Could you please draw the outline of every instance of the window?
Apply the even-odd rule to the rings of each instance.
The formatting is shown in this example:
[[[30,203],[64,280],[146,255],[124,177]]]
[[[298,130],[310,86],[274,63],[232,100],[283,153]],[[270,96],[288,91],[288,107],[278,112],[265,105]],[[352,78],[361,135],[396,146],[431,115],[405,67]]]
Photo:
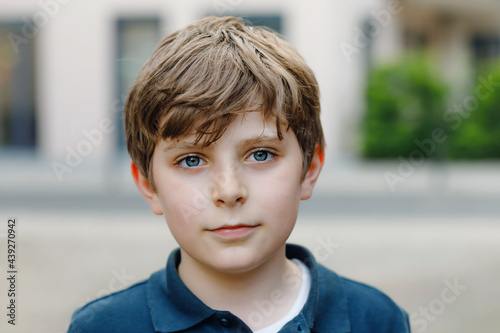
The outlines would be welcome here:
[[[222,15],[218,15],[219,16],[231,15],[232,16],[238,17],[250,22],[254,26],[265,26],[271,29],[280,34],[283,34],[283,29],[282,16],[278,14],[249,15],[246,15],[242,13],[232,12],[227,12],[223,11]],[[218,16],[213,12],[207,14],[207,16],[214,15]]]
[[[476,36],[472,38],[471,44],[473,51],[474,56],[476,61],[479,62],[486,60],[493,60],[500,57],[500,36],[496,35],[490,36]]]
[[[116,75],[117,79],[117,97],[119,101],[120,110],[123,110],[126,97],[141,67],[150,56],[160,38],[160,20],[155,16],[150,18],[124,18],[118,19],[116,23],[117,43]],[[123,112],[118,112],[118,120],[119,128],[118,132],[120,149],[124,148],[126,144],[123,122]]]
[[[19,22],[9,23],[0,23],[0,147],[9,149],[30,148],[34,148],[36,143],[36,120],[34,98],[34,41],[23,36],[22,29],[24,23]]]
[[[282,17],[279,15],[241,15],[242,18],[249,21],[255,26],[265,26],[270,28],[280,34],[284,33],[283,32],[282,23]]]
[[[404,29],[403,37],[405,50],[410,51],[419,51],[423,50],[427,47],[428,41],[427,36],[425,32],[420,30],[414,30],[410,28]]]

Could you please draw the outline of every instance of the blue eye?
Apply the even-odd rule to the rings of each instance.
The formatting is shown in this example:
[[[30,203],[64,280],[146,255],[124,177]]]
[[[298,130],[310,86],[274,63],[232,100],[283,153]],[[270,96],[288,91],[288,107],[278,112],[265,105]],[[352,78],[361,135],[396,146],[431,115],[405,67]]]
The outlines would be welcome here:
[[[262,162],[267,161],[271,159],[276,155],[269,151],[265,150],[257,150],[259,151],[255,151],[249,156],[249,160],[253,162]]]
[[[191,156],[186,158],[186,164],[190,167],[198,166],[200,163],[200,158],[196,156]]]
[[[205,164],[203,163],[204,161],[198,156],[187,156],[178,163],[180,165],[183,167],[187,167],[190,168],[199,166]]]
[[[266,151],[258,151],[251,154],[253,155],[255,160],[258,161],[263,161],[267,160],[268,156],[268,152]]]

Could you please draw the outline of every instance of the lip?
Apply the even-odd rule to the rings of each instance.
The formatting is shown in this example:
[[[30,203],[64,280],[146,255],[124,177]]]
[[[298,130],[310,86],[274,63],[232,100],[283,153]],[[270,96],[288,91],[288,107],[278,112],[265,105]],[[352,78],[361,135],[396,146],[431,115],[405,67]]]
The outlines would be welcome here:
[[[245,238],[249,236],[259,225],[251,225],[239,224],[237,225],[225,225],[215,229],[207,230],[210,232],[223,239],[228,240],[237,240]]]

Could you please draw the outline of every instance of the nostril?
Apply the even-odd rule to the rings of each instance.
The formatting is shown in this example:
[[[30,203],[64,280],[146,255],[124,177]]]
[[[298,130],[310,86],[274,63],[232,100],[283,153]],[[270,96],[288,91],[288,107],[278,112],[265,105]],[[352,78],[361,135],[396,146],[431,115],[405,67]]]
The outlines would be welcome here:
[[[241,196],[237,198],[236,202],[242,204],[246,202],[246,198],[245,196]]]
[[[217,189],[213,191],[212,195],[213,201],[217,206],[225,205],[230,206],[237,204],[242,204],[246,202],[247,195],[247,191],[245,187],[238,181],[233,181],[236,179],[231,179],[232,181],[224,184],[217,184],[219,185]]]

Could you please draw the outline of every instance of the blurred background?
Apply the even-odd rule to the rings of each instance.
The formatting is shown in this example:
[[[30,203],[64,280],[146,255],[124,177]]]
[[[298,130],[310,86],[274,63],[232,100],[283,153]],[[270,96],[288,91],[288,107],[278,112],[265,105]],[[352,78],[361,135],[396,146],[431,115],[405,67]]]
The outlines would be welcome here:
[[[314,198],[303,203],[298,223],[290,241],[308,246],[323,264],[348,277],[378,286],[409,312],[414,332],[496,332],[499,326],[500,232],[500,2],[493,0],[390,0],[330,1],[232,0],[186,1],[160,0],[86,0],[0,0],[0,219],[0,253],[6,253],[7,218],[18,218],[18,315],[16,327],[9,325],[2,312],[1,332],[65,332],[73,309],[99,296],[124,288],[162,267],[175,244],[162,218],[153,215],[132,182],[124,138],[122,110],[127,93],[138,71],[162,37],[206,15],[245,17],[252,24],[270,26],[297,48],[318,77],[321,92],[322,120],[327,142],[326,163]],[[7,305],[7,282],[0,278],[0,303]],[[0,268],[7,272],[6,255],[1,255]]]

